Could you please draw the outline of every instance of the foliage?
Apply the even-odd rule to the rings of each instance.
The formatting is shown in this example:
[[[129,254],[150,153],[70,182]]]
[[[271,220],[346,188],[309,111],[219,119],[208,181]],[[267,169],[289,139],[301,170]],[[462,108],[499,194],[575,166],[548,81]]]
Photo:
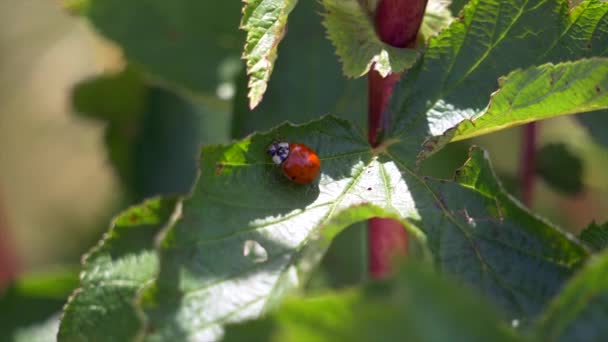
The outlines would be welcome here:
[[[583,162],[575,155],[563,144],[548,144],[540,149],[538,156],[538,161],[536,171],[545,181],[557,190],[566,194],[575,195],[581,192],[583,187],[582,181],[583,169]]]
[[[608,222],[601,225],[599,225],[593,221],[586,229],[582,231],[579,238],[594,250],[597,251],[603,250],[608,244]]]
[[[598,143],[608,146],[608,136],[604,128],[606,125],[608,114],[606,111],[596,111],[598,112],[586,113],[578,116],[579,121],[589,130]]]
[[[157,195],[170,195],[188,192],[196,176],[196,163],[193,157],[197,155],[197,149],[201,143],[211,143],[225,140],[228,128],[223,126],[220,119],[210,124],[212,116],[216,118],[226,114],[211,112],[205,104],[189,102],[182,96],[150,84],[144,78],[140,71],[132,67],[128,67],[120,73],[104,75],[87,80],[76,85],[73,94],[73,101],[75,109],[80,115],[107,122],[105,137],[109,160],[117,171],[126,189],[135,202]],[[203,124],[209,126],[203,129]]]
[[[155,237],[166,224],[170,224],[172,215],[176,209],[177,201],[173,199],[151,199],[140,205],[129,209],[116,218],[110,230],[99,244],[83,259],[83,270],[81,274],[81,286],[72,296],[65,307],[58,338],[64,340],[129,340],[135,338],[137,332],[130,328],[139,324],[140,319],[136,310],[132,305],[136,293],[143,285],[154,277],[157,268],[158,260],[153,248]],[[99,306],[106,310],[98,310]]]
[[[247,60],[247,73],[249,76],[249,87],[250,109],[255,108],[261,101],[277,57],[277,50],[279,43],[285,35],[287,16],[293,9],[296,4],[297,0],[248,0],[244,8],[241,23],[241,27],[248,32],[244,50],[243,58]]]
[[[228,328],[225,341],[250,341],[251,336],[264,336],[263,340],[270,341],[389,341],[400,340],[404,331],[408,332],[412,339],[423,341],[444,341],[456,338],[466,341],[517,341],[516,335],[503,324],[492,307],[467,291],[440,277],[422,265],[407,265],[395,279],[378,283],[372,283],[361,289],[356,289],[303,299],[294,299],[286,301],[278,310],[264,319]]]
[[[344,74],[349,77],[359,77],[366,74],[372,66],[384,77],[391,73],[403,71],[414,63],[417,57],[416,52],[410,49],[395,48],[381,41],[377,36],[368,11],[355,0],[340,1],[332,0],[323,0],[326,11],[324,25],[327,29],[329,37],[336,46],[336,51],[343,64]]]
[[[50,340],[49,335],[55,336],[59,324],[58,319],[61,308],[69,295],[78,285],[77,273],[75,269],[58,269],[42,273],[34,273],[22,276],[16,280],[0,293],[0,312],[2,312],[2,320],[0,320],[0,336],[9,341],[17,341]]]
[[[604,324],[607,315],[606,310],[608,303],[608,253],[604,252],[592,258],[589,262],[566,286],[560,295],[552,302],[544,316],[538,322],[538,333],[541,340],[562,341],[582,340],[587,341],[601,340],[608,331],[608,327]]]
[[[498,129],[548,117],[542,113],[537,117],[526,110],[558,91],[563,97],[576,99],[579,91],[602,108],[580,109],[574,101],[561,108],[561,96],[555,102],[556,108],[547,108],[553,115],[577,113],[581,111],[602,109],[606,104],[606,71],[592,72],[598,79],[579,88],[580,83],[570,86],[570,76],[578,80],[578,75],[568,73],[582,64],[595,63],[583,61],[560,64],[556,63],[588,57],[604,56],[607,52],[600,42],[607,39],[606,4],[598,1],[585,1],[569,14],[567,1],[550,0],[537,3],[525,2],[514,4],[509,1],[471,1],[463,10],[464,20],[456,20],[438,36],[430,40],[428,49],[420,61],[408,71],[408,77],[398,84],[390,105],[393,123],[387,136],[394,137],[407,136],[406,152],[412,155],[421,148],[415,142],[427,139],[423,158],[457,136],[464,138],[474,136],[474,132],[487,133]],[[521,97],[521,114],[519,106],[511,113],[513,97],[519,98],[516,88],[530,81],[530,93],[524,92]],[[499,90],[487,104],[490,96],[497,88],[496,80],[519,67],[524,71],[515,71],[498,84]],[[606,58],[598,58],[601,70],[606,69]],[[567,77],[559,87],[554,84],[563,75]],[[556,65],[542,65],[549,62]],[[502,119],[509,119],[507,125]]]
[[[585,244],[527,209],[505,191],[483,148],[471,147],[468,159],[451,180],[425,177],[419,169],[420,162],[449,143],[556,116],[608,110],[608,3],[586,0],[571,10],[565,0],[524,1],[476,0],[451,6],[462,15],[452,21],[444,3],[435,14],[428,12],[422,38],[429,43],[417,51],[393,48],[379,41],[372,24],[373,2],[324,0],[319,3],[290,0],[248,0],[242,6],[238,1],[204,2],[195,0],[163,1],[88,0],[72,6],[102,34],[121,45],[129,66],[120,74],[100,76],[77,85],[72,101],[80,114],[107,121],[106,140],[110,160],[136,201],[160,194],[120,213],[105,236],[83,261],[80,283],[63,311],[58,337],[60,341],[113,340],[220,340],[224,335],[229,340],[330,340],[410,339],[436,341],[455,336],[464,340],[593,339],[604,334],[602,306],[606,299],[606,254],[592,255]],[[409,258],[416,261],[390,280],[361,284],[348,290],[311,294],[308,281],[317,274],[321,258],[337,236],[353,230],[352,225],[376,216],[399,220],[409,232]],[[361,132],[365,108],[365,83],[344,78],[364,76],[374,62],[383,75],[406,70],[390,101],[381,145],[371,148]],[[266,147],[282,138],[311,146],[322,159],[320,177],[304,187],[289,182],[267,157]],[[600,250],[603,227],[592,227],[580,236],[595,251]],[[56,320],[35,319],[39,325],[21,334],[26,337],[54,330]],[[551,178],[556,185],[578,190],[579,171],[573,171],[564,178]],[[342,63],[343,77],[330,44]],[[226,128],[230,124],[233,141],[229,142]],[[13,300],[11,291],[2,300]]]

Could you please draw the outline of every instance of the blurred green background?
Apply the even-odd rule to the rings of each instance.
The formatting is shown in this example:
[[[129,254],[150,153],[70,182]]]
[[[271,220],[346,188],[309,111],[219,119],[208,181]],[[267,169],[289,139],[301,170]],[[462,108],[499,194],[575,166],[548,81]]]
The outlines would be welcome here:
[[[365,80],[348,81],[339,74],[339,65],[328,41],[312,40],[306,37],[323,37],[322,27],[316,22],[305,30],[296,29],[313,17],[318,21],[318,10],[296,10],[286,39],[279,50],[279,61],[271,82],[275,88],[290,91],[305,84],[319,82],[311,71],[323,64],[325,82],[333,82],[335,94],[311,87],[300,104],[282,103],[280,90],[269,91],[261,107],[252,113],[243,110],[244,96],[242,88],[231,84],[221,85],[216,93],[196,100],[192,106],[185,98],[155,87],[146,90],[148,105],[158,110],[146,112],[145,120],[137,122],[148,135],[125,141],[115,150],[107,150],[106,140],[125,132],[112,129],[124,122],[97,120],[94,115],[77,115],[72,104],[72,90],[75,84],[104,72],[118,72],[125,67],[120,50],[94,33],[86,22],[63,11],[56,0],[1,0],[0,5],[0,213],[1,244],[15,251],[20,272],[49,270],[58,265],[78,265],[81,255],[89,249],[106,229],[112,216],[129,204],[156,192],[186,191],[195,171],[188,169],[196,157],[196,146],[202,143],[227,141],[231,134],[238,138],[256,129],[266,129],[277,122],[277,116],[263,116],[267,112],[284,111],[294,106],[303,115],[285,114],[284,118],[299,122],[329,112],[356,118],[359,125],[366,121]],[[538,177],[532,208],[569,231],[576,232],[594,220],[601,222],[608,220],[608,176],[608,150],[596,141],[576,118],[566,117],[541,122],[539,148],[558,143],[559,149],[550,149],[539,167],[546,178]],[[425,173],[446,178],[464,161],[469,144],[474,143],[488,149],[499,175],[512,194],[518,197],[518,171],[521,128],[515,128],[478,139],[451,145],[423,165]],[[365,227],[360,224],[358,229],[341,237],[328,255],[326,264],[349,265],[357,270],[340,269],[352,278],[361,273],[361,264],[346,260],[355,249],[363,261],[365,246],[360,242]],[[167,162],[183,163],[179,170],[161,168],[148,155],[137,159],[134,165],[120,169],[120,148],[141,151],[150,147]],[[299,58],[308,58],[302,50],[335,60],[329,64],[316,59],[295,62]],[[563,192],[544,181],[557,178],[557,182],[574,183]],[[225,67],[224,74],[234,74],[238,68],[234,58]],[[133,174],[146,175],[136,185],[124,183]],[[164,120],[177,106],[184,115]],[[580,159],[581,190],[577,187],[576,165]],[[575,180],[558,178],[561,173],[574,175]],[[88,114],[84,104],[78,111]],[[569,152],[574,159],[562,159]],[[164,184],[173,178],[178,183]],[[236,83],[243,84],[243,76]]]

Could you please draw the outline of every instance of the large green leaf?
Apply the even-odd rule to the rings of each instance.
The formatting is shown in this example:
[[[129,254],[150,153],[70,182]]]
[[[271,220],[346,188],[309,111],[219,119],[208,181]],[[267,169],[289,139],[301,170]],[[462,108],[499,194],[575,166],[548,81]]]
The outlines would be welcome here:
[[[151,340],[214,339],[221,334],[221,325],[256,317],[275,305],[285,294],[302,285],[334,235],[348,225],[375,216],[395,218],[404,222],[418,242],[426,238],[416,227],[421,227],[428,235],[428,243],[437,266],[478,289],[504,308],[510,317],[524,321],[539,311],[586,255],[585,250],[548,223],[531,215],[502,190],[481,150],[474,150],[458,182],[423,180],[392,155],[370,149],[363,137],[346,122],[329,117],[303,126],[283,125],[269,133],[257,134],[228,146],[204,147],[201,160],[201,176],[191,198],[185,201],[181,217],[162,240],[160,273],[155,283],[144,292],[141,303],[148,317],[146,331]],[[290,183],[270,161],[264,150],[278,135],[312,146],[323,161],[321,174],[317,182],[304,186]],[[417,245],[423,256],[425,247]]]
[[[471,148],[469,159],[463,167],[457,171],[456,183],[430,180],[426,183],[432,193],[435,208],[428,205],[421,209],[422,226],[438,267],[472,285],[504,309],[508,319],[517,319],[522,325],[539,312],[543,307],[558,291],[563,283],[581,263],[587,254],[583,247],[550,223],[530,213],[518,202],[506,193],[494,174],[488,156],[479,148]],[[414,200],[418,208],[426,201],[425,197],[413,191]]]
[[[342,62],[344,74],[349,77],[359,77],[365,75],[372,66],[384,77],[393,72],[402,72],[416,61],[418,54],[415,50],[394,47],[381,41],[376,32],[368,10],[356,0],[322,0],[323,5],[326,9],[324,25],[327,29],[328,36],[336,47],[336,52]]]
[[[152,340],[218,339],[224,324],[253,318],[276,305],[285,294],[302,284],[335,234],[349,224],[375,215],[400,219],[417,239],[422,256],[426,240],[436,266],[475,288],[501,306],[508,318],[525,322],[538,313],[587,255],[585,249],[549,223],[530,214],[502,189],[482,151],[475,149],[455,182],[421,178],[413,169],[422,141],[431,135],[441,134],[463,120],[471,118],[485,108],[497,78],[516,68],[601,54],[599,43],[604,37],[603,5],[596,1],[586,2],[568,17],[566,1],[548,0],[535,3],[479,0],[467,5],[462,21],[457,21],[430,42],[429,50],[400,83],[391,106],[393,125],[386,145],[373,150],[351,124],[330,117],[301,126],[284,125],[266,134],[256,134],[227,146],[213,146],[203,149],[200,167],[201,176],[176,223],[164,236],[160,249],[160,272],[157,279],[143,292],[140,302],[148,320],[141,334]],[[319,180],[305,187],[289,183],[267,157],[264,149],[278,137],[308,144],[318,152],[323,161]],[[570,37],[591,45],[585,50],[564,50],[562,46]],[[309,94],[303,91],[284,98],[284,109],[300,111],[300,107],[290,102],[293,97]]]
[[[518,68],[525,68],[550,62],[555,63],[587,57],[606,56],[605,42],[608,38],[608,4],[595,0],[585,1],[569,14],[567,0],[525,1],[474,0],[465,7],[462,19],[455,21],[436,37],[431,39],[427,51],[418,63],[412,67],[397,86],[389,108],[392,124],[387,135],[391,139],[402,140],[397,148],[410,158],[408,164],[415,163],[414,154],[419,150],[422,142],[429,136],[441,136],[459,123],[474,119],[475,124],[487,117],[488,127],[470,128],[476,132],[506,127],[515,119],[520,123],[562,114],[605,108],[606,60],[602,59],[536,67],[512,74],[501,85],[516,88],[531,82],[526,89],[529,93],[521,97],[503,90],[493,98],[489,110],[497,111],[478,117],[485,111],[491,94],[497,87],[496,79]],[[509,103],[496,103],[501,96],[507,99],[516,97],[522,107],[518,117],[511,116]],[[537,104],[546,96],[559,100],[558,95],[566,98],[569,102],[557,101],[546,110]],[[435,139],[425,149],[434,149],[446,142],[454,132],[448,132],[448,138]],[[563,72],[575,86],[568,90],[558,77]],[[527,109],[541,109],[544,115],[533,117]],[[585,103],[585,99],[595,101],[589,106]],[[584,72],[585,78],[572,72]],[[576,93],[581,93],[581,102]],[[552,83],[552,75],[556,82]]]
[[[553,65],[549,64],[514,72],[499,80],[500,88],[492,97],[489,107],[480,117],[471,117],[472,121],[465,121],[457,127],[454,140],[465,139],[503,129],[509,127],[556,116],[595,111],[601,109],[608,108],[608,58],[593,58]]]
[[[140,65],[151,74],[179,87],[200,93],[214,94],[219,85],[230,80],[229,65],[237,63],[244,39],[244,34],[237,29],[241,12],[241,2],[233,0],[221,1],[207,1],[191,0],[169,1],[145,0],[132,1],[114,0],[89,0],[86,6],[81,6],[81,10],[101,33],[119,44],[123,49],[128,60]]]
[[[544,341],[602,341],[608,333],[608,327],[605,323],[608,319],[608,251],[591,258],[585,268],[570,281],[562,292],[553,302],[538,324],[538,335]]]
[[[169,224],[171,216],[176,209],[177,201],[173,199],[151,199],[142,204],[128,209],[115,219],[111,228],[100,243],[85,257],[81,274],[81,286],[74,293],[64,311],[58,337],[60,341],[130,341],[137,335],[140,320],[133,304],[137,291],[147,282],[152,280],[157,271],[158,260],[154,247],[155,238],[162,228]]]
[[[595,58],[557,64],[548,64],[538,67],[531,67],[525,70],[519,70],[499,79],[500,90],[493,94],[488,107],[476,115],[472,109],[454,115],[450,114],[454,107],[447,103],[447,112],[434,112],[428,117],[431,137],[425,141],[419,159],[432,154],[449,142],[466,139],[535,121],[565,115],[593,111],[603,108],[608,108],[608,92],[601,89],[608,89],[608,58]]]
[[[285,34],[287,23],[287,17],[297,3],[297,0],[246,0],[240,27],[247,31],[247,36],[243,56],[247,62],[247,73],[249,76],[249,107],[254,108],[259,104],[266,90],[268,81],[272,72],[277,55],[278,44],[282,39]]]
[[[27,274],[20,277],[11,284],[0,295],[0,335],[3,341],[53,341],[57,333],[60,311],[70,293],[78,284],[77,270],[66,268],[37,273]]]
[[[363,290],[352,290],[305,299],[290,299],[280,309],[261,320],[229,327],[224,342],[249,341],[399,341],[403,340],[424,341],[519,341],[523,340],[501,322],[497,313],[477,296],[443,279],[428,269],[420,266],[408,265],[397,279],[385,282],[368,284]]]
[[[222,134],[221,123],[227,121],[226,115],[218,111],[211,111],[205,106],[192,103],[182,97],[161,88],[148,85],[137,70],[133,68],[127,68],[118,74],[104,74],[78,84],[73,93],[73,103],[76,110],[82,115],[101,120],[107,123],[105,139],[110,161],[117,171],[129,194],[137,201],[147,197],[163,194],[187,193],[192,185],[196,172],[196,157],[199,145],[203,142],[215,142],[228,140]],[[226,126],[222,132],[226,136],[228,130]]]
[[[376,216],[400,219],[419,217],[407,186],[394,163],[380,163],[361,134],[345,121],[328,118],[302,127],[283,125],[269,133],[255,135],[226,147],[203,148],[200,179],[191,198],[184,202],[182,218],[167,234],[161,244],[161,269],[157,282],[143,295],[142,304],[149,318],[147,330],[154,339],[212,339],[220,334],[222,324],[255,317],[274,305],[287,292],[302,285],[311,269],[317,262],[333,236],[349,224]],[[318,181],[306,186],[293,185],[270,161],[265,151],[277,136],[283,136],[308,145],[317,151],[323,163],[323,169]],[[409,224],[413,238],[423,239],[421,232]],[[422,186],[414,180],[412,186]]]

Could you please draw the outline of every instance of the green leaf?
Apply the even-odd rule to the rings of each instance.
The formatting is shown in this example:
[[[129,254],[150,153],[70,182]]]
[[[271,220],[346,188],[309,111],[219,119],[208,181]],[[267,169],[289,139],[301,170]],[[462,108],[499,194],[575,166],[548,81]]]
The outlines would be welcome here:
[[[569,195],[574,195],[581,192],[583,188],[582,180],[583,172],[583,165],[581,159],[568,150],[565,144],[549,144],[542,147],[538,153],[536,167],[536,171],[550,186],[559,191]]]
[[[140,74],[135,68],[127,67],[121,72],[114,74],[106,74],[80,82],[73,90],[72,101],[75,110],[84,116],[96,119],[102,119],[125,126],[132,124],[133,121],[137,121],[145,110],[148,93],[148,90]]]
[[[89,0],[85,14],[98,31],[121,46],[127,59],[135,64],[144,68],[147,72],[169,84],[200,94],[215,94],[219,86],[230,80],[235,75],[230,65],[239,64],[238,59],[244,40],[243,33],[238,31],[241,8],[241,1],[201,1],[197,0],[165,1],[144,0],[136,1],[110,0]]]
[[[568,13],[568,1],[558,0],[509,2],[494,0],[475,0],[466,5],[461,19],[455,21],[436,37],[431,39],[424,55],[395,88],[394,95],[389,106],[389,113],[392,123],[386,136],[396,141],[403,140],[400,147],[406,155],[413,156],[427,137],[435,137],[424,149],[433,150],[448,142],[455,132],[449,130],[461,122],[466,125],[472,118],[476,124],[460,134],[461,139],[512,125],[514,119],[521,123],[556,115],[605,108],[606,59],[597,59],[552,65],[541,65],[548,62],[555,63],[589,57],[607,56],[604,42],[608,39],[608,3],[592,0],[584,2]],[[518,68],[527,69],[515,72],[502,81],[502,88],[523,86],[531,82],[526,88],[529,92],[524,97],[506,89],[501,90],[492,100],[489,110],[496,111],[479,117],[486,109],[491,93],[497,88],[496,79]],[[516,100],[515,105],[522,106],[518,117],[512,116],[510,102],[498,103],[501,96],[505,100]],[[550,77],[561,76],[563,72],[569,82],[577,82],[570,90],[556,78],[553,84]],[[557,100],[545,111],[544,96]],[[535,116],[527,109],[541,110],[541,115]],[[416,157],[406,161],[411,165],[415,163]],[[575,71],[583,72],[585,77],[572,73]],[[563,95],[572,105],[560,100]],[[595,82],[599,82],[600,91],[598,94]],[[586,104],[585,99],[593,102]]]
[[[492,97],[489,107],[479,118],[473,117],[471,121],[465,121],[458,126],[453,140],[461,140],[534,121],[540,120],[557,116],[587,112],[608,108],[608,58],[593,58],[553,65],[549,64],[514,72],[499,80],[500,88]]]
[[[539,338],[544,341],[602,341],[608,333],[608,327],[605,323],[608,318],[608,313],[606,309],[608,305],[608,252],[604,252],[590,259],[586,266],[569,282],[559,296],[555,298],[548,310],[538,322],[537,327]]]
[[[287,19],[288,15],[296,5],[297,0],[245,0],[245,5],[241,22],[241,27],[247,32],[247,36],[243,56],[247,63],[247,73],[249,76],[249,106],[252,110],[259,104],[266,90],[268,81],[276,60],[278,45],[286,33]]]
[[[449,179],[454,176],[454,172],[462,166],[468,158],[470,146],[470,142],[458,142],[449,144],[429,158],[424,160],[419,166],[419,173],[426,176],[444,179]]]
[[[436,267],[471,286],[502,308],[506,317],[526,322],[537,314],[587,256],[586,249],[550,224],[532,215],[503,191],[482,151],[475,148],[456,182],[422,178],[412,169],[423,139],[430,135],[429,128],[445,124],[448,129],[467,117],[444,124],[455,117],[438,111],[438,104],[447,106],[447,114],[463,110],[478,114],[485,107],[497,77],[513,69],[544,63],[536,56],[544,56],[553,62],[593,55],[604,37],[600,22],[603,6],[594,1],[583,4],[568,18],[566,1],[547,0],[541,3],[522,3],[523,7],[493,0],[477,0],[467,6],[462,20],[455,23],[430,42],[429,50],[401,83],[391,106],[394,127],[385,145],[372,150],[358,130],[347,122],[330,117],[301,126],[284,125],[267,133],[254,135],[226,146],[211,146],[202,150],[200,177],[175,224],[163,236],[160,248],[160,272],[152,284],[142,291],[139,302],[146,316],[146,325],[138,333],[151,340],[218,339],[224,324],[254,318],[276,306],[286,294],[302,285],[335,235],[348,225],[375,216],[395,218],[404,223],[414,238],[413,245],[421,256],[427,256],[427,243]],[[300,186],[290,183],[269,160],[265,148],[278,137],[307,144],[317,151],[323,163],[320,177],[310,185]],[[159,10],[158,17],[175,14],[190,15],[184,3],[152,6],[149,1],[137,3]],[[584,51],[561,51],[561,43],[570,37],[599,43]],[[302,110],[289,102],[292,94],[282,108]],[[138,17],[130,28],[135,34],[139,28]],[[125,3],[127,10],[139,6]],[[571,23],[574,13],[581,18]],[[429,119],[438,119],[430,127]]]
[[[394,163],[382,163],[374,156],[364,138],[345,121],[327,118],[302,127],[285,125],[265,134],[256,134],[242,141],[224,147],[214,146],[204,148],[202,154],[201,175],[192,197],[184,202],[182,218],[167,233],[161,244],[161,269],[157,282],[143,294],[142,303],[149,320],[146,329],[154,340],[215,339],[221,332],[221,325],[255,317],[276,304],[285,294],[302,285],[333,237],[346,226],[375,216],[399,219],[418,216],[406,185]],[[278,136],[283,136],[308,145],[318,153],[323,163],[323,171],[317,181],[307,186],[292,184],[270,161],[265,149]],[[413,239],[424,240],[423,236],[415,226],[408,224]]]
[[[326,10],[324,23],[329,37],[336,48],[336,52],[342,62],[344,74],[349,77],[359,77],[365,75],[374,63],[376,69],[384,78],[390,73],[401,72],[413,65],[419,56],[416,50],[394,47],[381,41],[377,35],[369,13],[357,0],[321,0]]]
[[[597,111],[599,112],[588,113],[577,116],[577,118],[589,132],[595,140],[596,142],[605,146],[608,146],[608,111]]]
[[[601,225],[599,225],[593,221],[586,229],[582,231],[580,235],[580,239],[589,246],[595,251],[600,251],[608,246],[608,222]]]
[[[118,74],[105,74],[80,83],[74,90],[73,101],[75,109],[82,115],[102,120],[107,122],[105,137],[109,158],[134,201],[140,201],[144,198],[161,194],[187,193],[194,182],[196,171],[196,157],[200,142],[223,141],[228,139],[217,137],[221,132],[216,125],[226,116],[189,102],[185,99],[161,88],[147,85],[138,71],[133,68],[127,68]],[[227,136],[227,126],[223,133]]]
[[[408,265],[397,279],[368,285],[362,290],[357,289],[305,299],[292,299],[285,302],[278,310],[261,320],[249,322],[239,326],[229,326],[224,342],[251,341],[395,341],[404,340],[429,341],[447,341],[455,339],[465,341],[520,341],[524,338],[518,337],[501,322],[497,313],[477,296],[447,281],[427,269],[420,266]]]
[[[585,250],[554,227],[530,214],[503,191],[481,151],[473,150],[470,161],[462,171],[459,183],[421,178],[389,153],[371,149],[364,139],[349,123],[331,117],[301,126],[283,125],[268,133],[254,135],[228,146],[213,146],[202,149],[201,175],[192,197],[184,202],[181,219],[167,232],[161,244],[160,273],[155,283],[142,293],[141,304],[147,316],[146,334],[153,340],[216,339],[222,332],[221,325],[254,318],[273,307],[288,293],[302,285],[335,235],[348,225],[374,216],[394,218],[404,223],[417,242],[428,241],[417,227],[425,230],[436,266],[472,285],[503,308],[510,317],[525,321],[537,313],[586,256]],[[321,176],[313,184],[302,186],[290,183],[270,161],[265,149],[277,136],[290,137],[291,141],[304,143],[317,151],[322,161]],[[423,244],[413,244],[413,257],[428,255]]]
[[[354,286],[361,283],[369,278],[369,271],[368,222],[362,221],[348,227],[341,233],[335,237],[326,253],[318,270],[312,273],[311,278],[305,288],[305,292],[317,292],[322,289],[332,288],[336,289]]]
[[[136,293],[147,282],[151,281],[158,270],[158,258],[154,248],[155,238],[162,228],[171,223],[170,219],[176,209],[177,201],[173,199],[151,199],[140,205],[129,208],[115,219],[110,229],[99,244],[84,258],[80,287],[73,294],[64,310],[58,337],[62,341],[131,341],[138,333],[140,319],[133,303]]]
[[[439,33],[448,26],[454,18],[450,10],[451,0],[428,0],[423,20],[420,29],[420,33],[425,40]]]
[[[250,112],[247,97],[247,82],[244,72],[238,83],[237,93],[234,100],[233,138],[239,138],[256,131],[267,130],[287,120],[294,122],[306,122],[318,118],[319,113],[330,113],[345,119],[362,127],[366,126],[367,92],[367,81],[363,79],[349,80],[344,77],[333,47],[326,37],[321,22],[322,18],[317,14],[323,9],[319,1],[304,1],[298,3],[297,10],[289,15],[289,32],[281,43],[280,61],[275,67],[263,102],[254,110]],[[327,284],[334,286],[341,286],[367,278],[367,265],[366,222],[360,222],[357,227],[349,228],[333,242],[325,258],[321,269],[311,277],[323,276]]]
[[[77,270],[67,268],[47,271],[43,273],[32,273],[20,277],[0,294],[0,336],[9,341],[30,341],[39,340],[50,341],[54,339],[57,332],[58,320],[58,313],[69,295],[78,284]]]
[[[289,16],[289,32],[281,43],[281,57],[275,68],[263,101],[255,110],[250,111],[247,99],[247,82],[244,73],[238,83],[237,93],[234,99],[232,138],[241,138],[256,131],[268,130],[286,121],[297,123],[307,122],[318,118],[321,113],[329,113],[349,120],[362,127],[366,126],[367,92],[367,83],[365,79],[349,80],[342,75],[340,64],[336,59],[332,45],[326,38],[321,22],[322,18],[317,14],[323,9],[318,1],[300,1],[296,10]]]
[[[459,14],[467,3],[468,3],[468,0],[452,0],[450,3],[449,8],[453,16],[458,16]]]
[[[470,152],[469,160],[456,172],[457,176],[454,182],[427,180],[428,194],[411,192],[421,217],[421,227],[427,235],[428,242],[438,268],[477,288],[481,293],[503,308],[507,318],[515,319],[524,324],[537,314],[558,291],[562,283],[570,277],[587,255],[585,248],[546,221],[530,213],[505,191],[494,173],[487,155],[475,146]],[[404,165],[397,156],[397,163]]]

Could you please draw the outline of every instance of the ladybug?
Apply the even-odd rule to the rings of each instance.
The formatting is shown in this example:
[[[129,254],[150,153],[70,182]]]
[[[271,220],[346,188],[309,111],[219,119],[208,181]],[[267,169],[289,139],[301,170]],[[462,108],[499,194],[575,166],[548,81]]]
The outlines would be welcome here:
[[[266,151],[272,157],[272,161],[277,165],[281,166],[284,174],[288,178],[292,181],[299,184],[307,184],[313,181],[318,175],[320,168],[320,160],[316,153],[310,148],[304,144],[296,143],[279,142],[271,144]]]

